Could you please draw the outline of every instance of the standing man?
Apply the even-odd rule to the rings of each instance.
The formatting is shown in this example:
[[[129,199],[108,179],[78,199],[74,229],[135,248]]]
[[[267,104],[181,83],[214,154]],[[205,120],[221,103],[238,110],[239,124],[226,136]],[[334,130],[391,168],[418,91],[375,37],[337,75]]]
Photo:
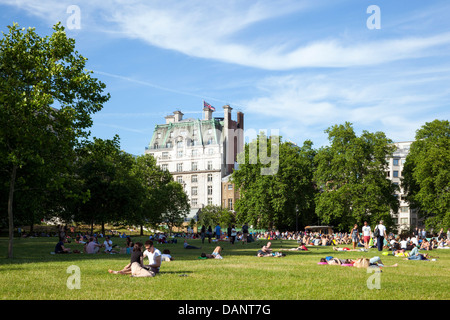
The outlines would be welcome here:
[[[156,249],[154,246],[153,241],[149,240],[147,240],[144,245],[146,249],[143,254],[143,258],[148,257],[149,263],[148,265],[144,265],[144,267],[151,271],[155,274],[159,273],[160,268],[161,264],[161,254],[160,250]]]
[[[248,233],[248,224],[247,222],[243,225],[242,229],[243,237],[243,244],[246,244],[247,243]]]
[[[221,232],[221,228],[219,224],[215,227],[216,239],[219,240],[220,240]]]
[[[377,238],[377,245],[378,251],[382,251],[383,249],[384,239],[386,236],[386,228],[383,224],[383,220],[381,220],[379,224],[376,228],[378,228],[379,234]]]
[[[367,249],[369,248],[369,244],[371,233],[371,228],[368,224],[366,220],[364,223],[364,226],[362,228],[363,237],[364,241],[365,249]]]

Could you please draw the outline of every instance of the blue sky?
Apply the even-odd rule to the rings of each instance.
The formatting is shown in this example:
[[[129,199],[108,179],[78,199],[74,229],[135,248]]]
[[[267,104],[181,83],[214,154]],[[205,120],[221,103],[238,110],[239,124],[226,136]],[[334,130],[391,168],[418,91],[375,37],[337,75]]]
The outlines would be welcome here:
[[[309,138],[317,148],[328,143],[324,130],[333,125],[350,121],[359,134],[363,130],[384,132],[394,141],[413,141],[416,130],[429,121],[449,118],[450,102],[450,1],[317,0],[245,1],[180,1],[135,1],[131,0],[91,1],[48,0],[44,1],[0,0],[0,30],[7,33],[7,25],[17,22],[22,27],[35,27],[40,35],[50,34],[55,23],[61,21],[70,37],[75,38],[77,50],[89,60],[87,66],[106,86],[111,98],[101,111],[93,116],[92,136],[107,139],[119,134],[122,149],[136,155],[143,154],[150,141],[155,124],[165,123],[164,116],[181,109],[185,117],[201,118],[204,99],[216,108],[215,116],[223,116],[223,104],[231,104],[234,120],[237,109],[245,113],[245,129],[262,130],[278,130],[284,139],[300,144]],[[380,29],[369,29],[366,22],[375,13],[366,11],[371,4],[379,7]],[[73,11],[72,5],[76,5],[79,11]]]

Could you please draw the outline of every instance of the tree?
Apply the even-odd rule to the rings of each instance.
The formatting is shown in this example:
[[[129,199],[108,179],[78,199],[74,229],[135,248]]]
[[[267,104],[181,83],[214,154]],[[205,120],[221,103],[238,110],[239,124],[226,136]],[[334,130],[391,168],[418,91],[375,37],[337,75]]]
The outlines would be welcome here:
[[[426,226],[432,228],[448,228],[450,225],[450,122],[447,120],[437,120],[437,119],[424,125],[416,132],[415,141],[411,144],[409,154],[407,155],[403,171],[402,185],[411,207],[419,209],[420,215],[425,218]]]
[[[315,158],[316,168],[314,179],[321,190],[316,196],[316,211],[322,223],[335,225],[342,230],[350,228],[355,222],[360,225],[365,221],[374,223],[382,219],[388,225],[392,224],[390,211],[397,212],[399,207],[395,192],[399,188],[386,178],[386,171],[388,167],[388,160],[395,150],[391,140],[386,137],[384,133],[380,132],[372,133],[365,131],[358,137],[354,131],[351,123],[347,122],[343,125],[336,125],[329,128],[325,131],[331,144],[319,149]]]
[[[77,174],[81,178],[83,191],[89,194],[88,200],[80,203],[75,218],[78,221],[83,221],[90,224],[92,229],[95,222],[101,224],[102,228],[102,233],[105,233],[104,227],[105,223],[127,220],[125,217],[132,217],[138,204],[134,200],[141,191],[141,186],[130,176],[134,161],[132,156],[120,150],[120,142],[117,135],[112,139],[105,140],[94,137],[93,142],[85,142],[84,146],[78,150],[79,157],[77,162],[78,166]]]
[[[227,226],[230,224],[235,223],[235,215],[229,209],[216,205],[208,205],[201,209],[198,220],[199,225],[203,225],[207,228],[209,226],[213,227],[218,224],[222,226]]]
[[[171,233],[174,227],[179,227],[184,223],[184,218],[188,215],[190,208],[189,201],[188,197],[180,183],[173,181],[168,182],[161,191],[161,195],[160,195],[165,202],[165,209],[162,214],[162,221],[166,223],[169,229]]]
[[[298,226],[299,217],[302,224],[308,221],[314,216],[314,195],[315,191],[313,182],[314,152],[311,141],[306,141],[301,148],[289,142],[280,143],[281,137],[273,136],[269,138],[262,133],[255,140],[245,145],[245,151],[239,155],[239,169],[233,172],[231,179],[240,193],[240,197],[236,202],[236,215],[239,223],[247,222],[260,228],[267,228],[292,229]],[[268,158],[272,159],[270,164]]]
[[[166,210],[168,199],[164,198],[165,192],[164,193],[165,188],[169,182],[173,181],[173,178],[169,171],[163,170],[156,164],[156,160],[149,154],[136,157],[132,170],[132,175],[138,183],[140,187],[139,191],[134,192],[133,198],[138,202],[133,215],[126,218],[126,222],[134,224],[141,225],[141,234],[143,234],[143,225],[156,225],[162,222],[164,210]]]
[[[91,76],[91,72],[85,70],[86,59],[75,50],[75,41],[67,37],[62,24],[56,24],[53,28],[54,32],[50,36],[40,37],[33,28],[21,29],[16,23],[8,27],[9,33],[4,35],[0,42],[0,149],[2,168],[8,176],[8,216],[9,236],[8,257],[13,258],[13,236],[14,224],[13,205],[17,178],[22,170],[31,163],[47,168],[46,173],[52,177],[46,187],[62,185],[64,169],[71,165],[74,158],[74,146],[90,134],[87,130],[92,124],[91,114],[101,110],[102,106],[109,98],[109,94],[103,95],[105,85]]]

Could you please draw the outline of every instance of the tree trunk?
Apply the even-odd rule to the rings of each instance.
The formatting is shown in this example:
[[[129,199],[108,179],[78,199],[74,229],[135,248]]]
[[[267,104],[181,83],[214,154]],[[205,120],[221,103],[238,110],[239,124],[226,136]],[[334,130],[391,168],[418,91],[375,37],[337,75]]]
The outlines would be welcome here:
[[[144,234],[143,230],[143,226],[141,224],[140,229],[140,236],[143,236]]]
[[[9,230],[9,237],[8,254],[8,258],[13,258],[13,240],[14,232],[13,211],[13,200],[15,183],[17,170],[17,166],[15,164],[12,169],[12,171],[10,181],[10,186],[8,202],[8,208]]]

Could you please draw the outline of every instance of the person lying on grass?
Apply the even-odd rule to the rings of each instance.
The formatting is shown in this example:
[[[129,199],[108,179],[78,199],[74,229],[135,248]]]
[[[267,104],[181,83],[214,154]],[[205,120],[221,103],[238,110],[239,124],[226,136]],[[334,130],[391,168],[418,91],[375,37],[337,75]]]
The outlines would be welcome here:
[[[109,269],[108,272],[112,274],[124,274],[124,275],[128,274],[132,277],[154,277],[156,273],[143,266],[143,255],[142,248],[143,246],[141,242],[136,242],[133,248],[131,255],[130,263],[125,266],[122,270],[116,271]]]
[[[374,266],[385,267],[397,267],[398,265],[399,264],[395,264],[391,266],[387,266],[382,263],[381,259],[377,256],[374,257],[370,259],[363,258],[354,260],[355,259],[345,259],[331,258],[327,260],[326,258],[322,258],[320,259],[320,263],[326,263],[329,265],[341,265],[364,267]],[[367,261],[362,261],[364,260],[369,260]]]
[[[213,254],[208,254],[202,253],[200,259],[223,259],[223,256],[222,258],[221,253],[223,249],[223,248],[217,245],[212,253]]]
[[[277,251],[309,251],[306,247],[305,245],[300,244],[299,246],[295,248],[285,249],[282,248]]]

